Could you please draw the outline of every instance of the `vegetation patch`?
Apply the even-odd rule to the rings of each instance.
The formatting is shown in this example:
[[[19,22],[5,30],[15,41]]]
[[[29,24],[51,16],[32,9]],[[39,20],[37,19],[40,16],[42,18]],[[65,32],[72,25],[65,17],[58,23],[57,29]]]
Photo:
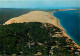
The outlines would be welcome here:
[[[30,22],[28,23],[15,23],[7,25],[0,25],[0,55],[6,55],[4,56],[9,55],[22,55],[20,56],[25,55],[26,55],[30,56],[28,55],[34,56],[38,56],[36,55],[43,56],[50,56],[48,55],[53,56],[53,55],[56,56],[67,56],[65,55],[70,56],[77,56],[80,54],[75,54],[76,51],[77,53],[77,48],[73,46],[74,47],[70,47],[71,42],[72,42],[71,40],[66,37],[62,36],[64,37],[58,37],[60,36],[56,37],[52,37],[52,35],[58,34],[62,34],[61,31],[62,30],[58,28],[53,25],[46,23],[45,24],[38,22]],[[72,45],[74,45],[73,42]],[[55,33],[58,32],[60,33]],[[69,44],[69,47],[66,46],[68,46]],[[69,41],[66,41],[67,40]],[[72,48],[74,49],[71,49]]]

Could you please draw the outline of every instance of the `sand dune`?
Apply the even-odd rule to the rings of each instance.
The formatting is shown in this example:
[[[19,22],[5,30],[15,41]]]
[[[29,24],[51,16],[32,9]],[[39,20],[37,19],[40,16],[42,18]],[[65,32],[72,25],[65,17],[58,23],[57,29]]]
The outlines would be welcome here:
[[[32,11],[27,14],[21,15],[22,16],[12,18],[6,22],[4,23],[6,24],[17,23],[30,22],[37,22],[50,23],[56,25],[54,26],[58,26],[57,21],[57,19],[53,16],[52,15],[52,14],[47,12],[41,11]]]

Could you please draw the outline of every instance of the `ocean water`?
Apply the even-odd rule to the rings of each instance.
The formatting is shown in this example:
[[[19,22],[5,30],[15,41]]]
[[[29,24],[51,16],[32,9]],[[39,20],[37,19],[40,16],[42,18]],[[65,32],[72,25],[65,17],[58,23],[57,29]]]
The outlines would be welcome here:
[[[64,28],[66,32],[72,39],[74,41],[80,46],[80,10],[69,10],[65,11],[59,11],[54,13],[53,15],[60,20],[60,25]]]

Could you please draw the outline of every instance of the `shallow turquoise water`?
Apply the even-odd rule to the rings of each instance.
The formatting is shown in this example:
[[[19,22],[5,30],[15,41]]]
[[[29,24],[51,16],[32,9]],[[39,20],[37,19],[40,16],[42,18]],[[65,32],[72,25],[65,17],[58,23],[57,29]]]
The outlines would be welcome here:
[[[80,10],[70,10],[66,11],[59,11],[54,13],[53,15],[59,19],[60,21],[61,26],[63,27],[68,35],[79,45],[80,45]]]

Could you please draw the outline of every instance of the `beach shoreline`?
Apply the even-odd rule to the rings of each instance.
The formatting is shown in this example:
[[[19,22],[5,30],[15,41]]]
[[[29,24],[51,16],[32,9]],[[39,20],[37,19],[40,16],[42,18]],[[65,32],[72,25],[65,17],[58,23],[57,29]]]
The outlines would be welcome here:
[[[79,10],[77,9],[59,9],[59,11],[63,11],[72,10]]]
[[[69,38],[67,39],[72,39],[66,32],[64,28],[61,26],[60,21],[61,20],[57,19],[58,18],[53,15],[54,13],[54,11],[52,15],[56,18],[58,23],[58,27],[62,30],[63,34],[63,36],[65,36]],[[76,43],[73,41],[73,43],[74,43],[76,47],[80,48],[80,46]],[[75,8],[75,10],[76,10],[76,9]]]

